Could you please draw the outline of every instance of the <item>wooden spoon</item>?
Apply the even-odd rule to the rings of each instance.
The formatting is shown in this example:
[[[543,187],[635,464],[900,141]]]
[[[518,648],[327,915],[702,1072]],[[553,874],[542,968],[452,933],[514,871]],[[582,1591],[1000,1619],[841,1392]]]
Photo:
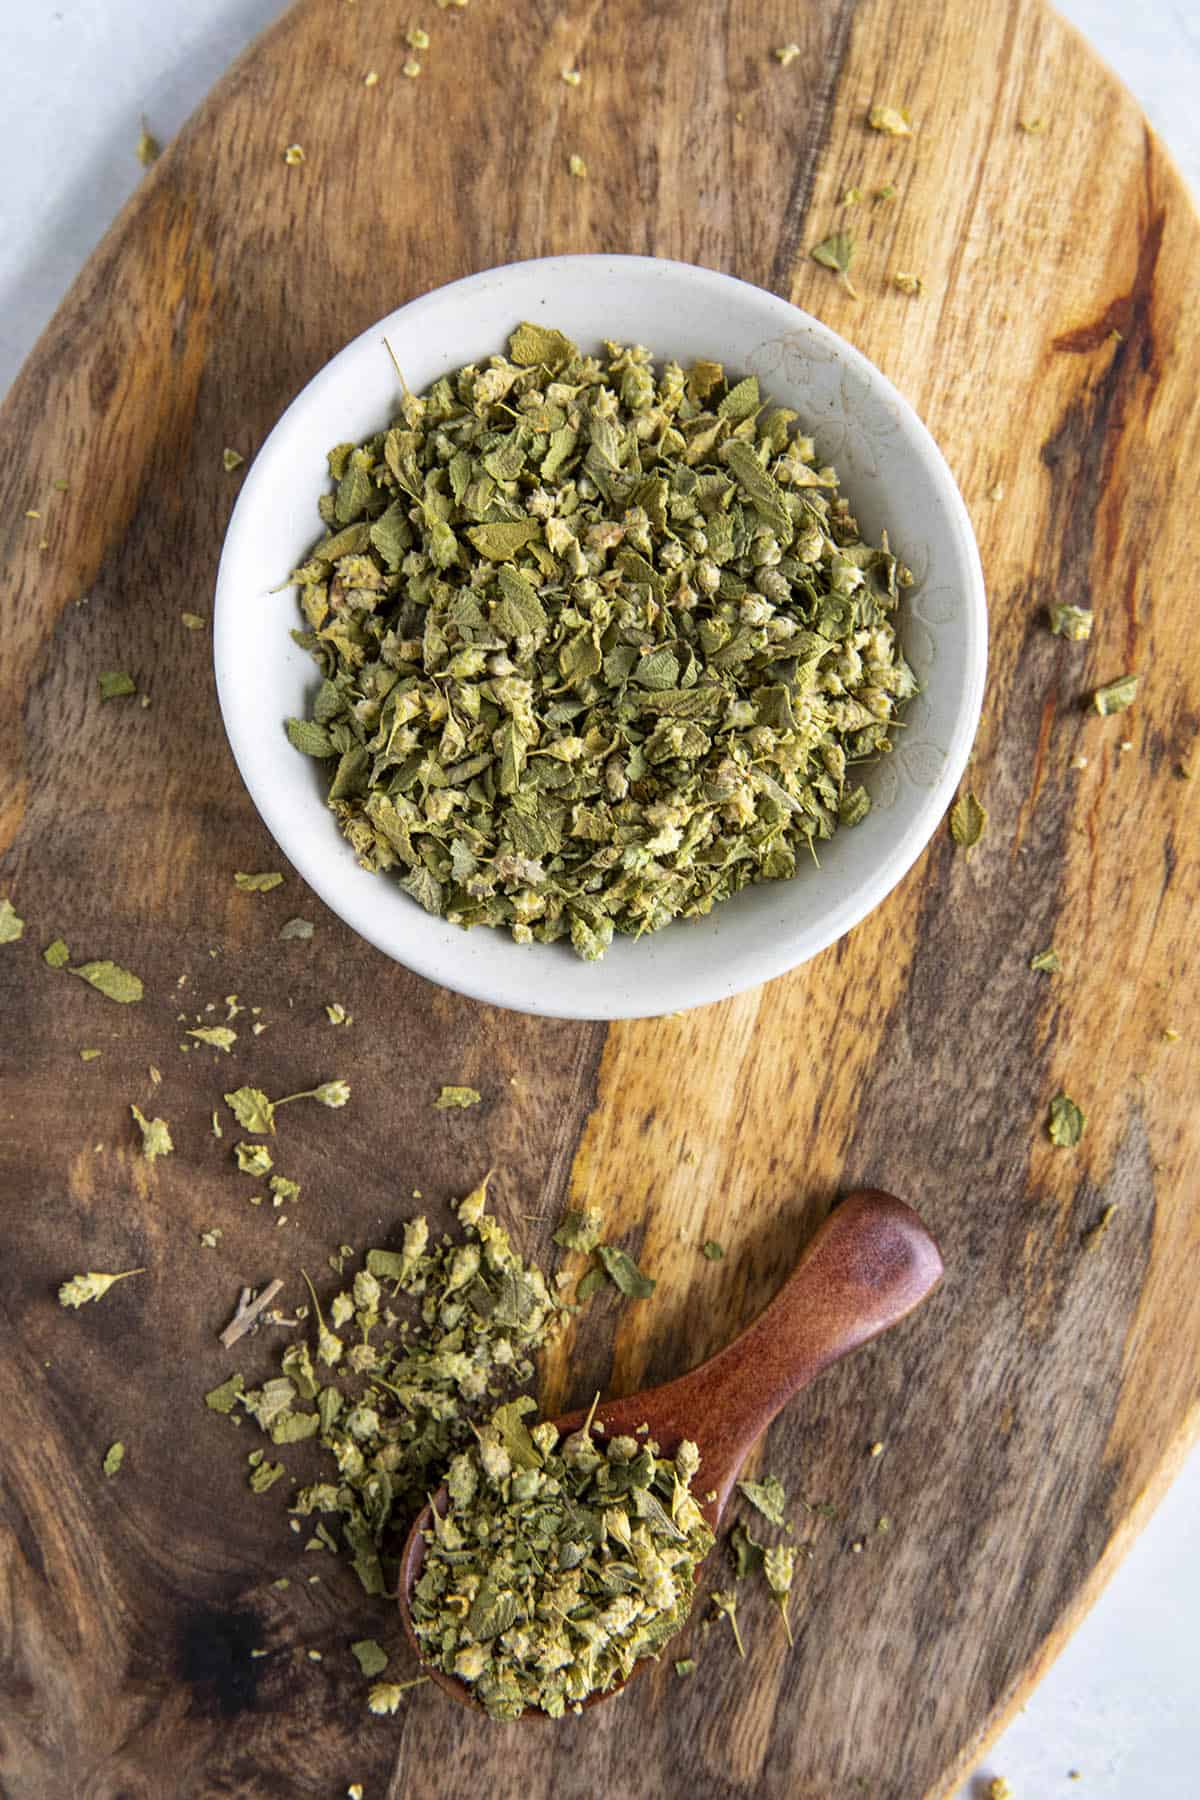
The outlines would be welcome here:
[[[664,1385],[599,1405],[594,1416],[608,1435],[633,1432],[643,1424],[668,1458],[685,1437],[696,1441],[702,1458],[695,1491],[707,1522],[715,1533],[747,1454],[790,1398],[830,1365],[900,1321],[926,1297],[942,1278],[943,1264],[936,1244],[915,1212],[899,1199],[875,1189],[852,1193],[822,1224],[784,1286],[757,1319],[729,1346],[687,1374]],[[433,1680],[455,1699],[482,1711],[468,1684],[426,1662],[413,1627],[409,1598],[421,1573],[433,1506],[444,1513],[447,1497],[444,1485],[413,1523],[402,1557],[397,1592],[407,1638]],[[563,1435],[580,1427],[587,1415],[578,1410],[553,1421]],[[620,1690],[618,1685],[583,1702],[588,1706]],[[522,1717],[548,1716],[530,1708]]]

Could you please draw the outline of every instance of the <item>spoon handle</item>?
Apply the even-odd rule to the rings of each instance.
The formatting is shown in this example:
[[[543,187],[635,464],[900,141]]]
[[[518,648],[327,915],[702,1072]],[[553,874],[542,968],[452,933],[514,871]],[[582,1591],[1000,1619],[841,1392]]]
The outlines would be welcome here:
[[[915,1308],[943,1276],[943,1263],[936,1244],[915,1212],[900,1200],[879,1190],[861,1190],[849,1196],[821,1225],[789,1279],[759,1317],[723,1351],[685,1376],[640,1396],[647,1413],[699,1441],[705,1458],[700,1485],[716,1489],[715,1514],[721,1512],[748,1451],[790,1398],[829,1365],[886,1330]]]

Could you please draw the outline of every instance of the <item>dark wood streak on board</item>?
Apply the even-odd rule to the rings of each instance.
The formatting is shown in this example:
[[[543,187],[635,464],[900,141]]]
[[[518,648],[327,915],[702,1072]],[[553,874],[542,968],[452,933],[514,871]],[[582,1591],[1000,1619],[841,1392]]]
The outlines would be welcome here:
[[[1197,1254],[1196,1034],[1164,1042],[1196,963],[1196,786],[1175,771],[1195,755],[1200,675],[1176,571],[1200,566],[1195,512],[1173,502],[1200,462],[1193,393],[1200,230],[1174,175],[1129,100],[1050,10],[1030,0],[945,14],[925,0],[743,5],[540,0],[530,31],[496,35],[481,7],[437,13],[421,79],[405,82],[373,9],[306,3],[273,26],[153,171],[66,301],[6,404],[0,490],[0,883],[28,922],[21,943],[0,948],[0,1296],[7,1455],[0,1505],[0,1786],[18,1800],[325,1796],[361,1780],[369,1796],[748,1800],[924,1800],[948,1790],[981,1736],[1019,1702],[1126,1544],[1196,1416],[1197,1290],[1177,1275]],[[831,950],[767,989],[683,1018],[602,1028],[497,1013],[435,990],[355,941],[280,862],[238,783],[219,728],[205,637],[182,631],[180,610],[205,611],[237,478],[220,467],[226,443],[251,456],[292,394],[345,340],[402,300],[461,274],[525,255],[632,248],[709,263],[785,293],[852,339],[911,397],[947,454],[975,518],[992,602],[989,696],[968,779],[990,810],[989,833],[968,862],[941,831],[886,904]],[[548,1243],[562,1200],[593,1203],[659,1286],[650,1302],[595,1299],[545,1360],[551,1406],[670,1375],[719,1347],[768,1300],[840,1189],[879,1182],[921,1206],[945,1243],[949,1280],[925,1311],[816,1386],[774,1428],[759,1460],[788,1483],[805,1560],[790,1655],[766,1595],[746,1595],[747,1663],[697,1620],[683,1643],[700,1670],[682,1685],[667,1660],[613,1707],[511,1743],[416,1688],[393,1721],[367,1718],[349,1640],[377,1635],[410,1674],[389,1610],[364,1607],[353,1577],[287,1531],[286,1489],[247,1496],[246,1439],[197,1403],[234,1363],[215,1343],[241,1284],[282,1275],[289,1305],[338,1240],[388,1243],[418,1204],[444,1223],[449,1200],[492,1164],[497,1208],[556,1273],[580,1268]],[[345,1113],[291,1110],[278,1165],[305,1184],[293,1220],[277,1231],[208,1122],[223,1090],[247,1079],[283,1093],[340,1072],[355,1088]],[[839,219],[845,186],[892,182],[896,200],[855,209],[857,303],[805,251]],[[146,979],[144,1004],[121,1010],[40,960],[60,931],[77,957],[114,956]],[[269,1024],[230,1058],[178,1049],[185,1022],[234,991]],[[64,1274],[148,1263],[148,1272],[76,1316],[53,1301]],[[1079,1095],[1090,1124],[1077,1153],[1048,1144],[1044,1107],[1060,1085]],[[171,1119],[177,1154],[149,1171],[136,1154],[129,1102]],[[1129,714],[1098,720],[1085,696],[1136,660],[1143,686]],[[1095,608],[1089,644],[1050,638],[1043,609],[1054,598]],[[1051,339],[1108,316],[1119,296],[1122,341],[1057,355]],[[126,665],[152,705],[98,704],[96,671]],[[909,107],[914,138],[882,139],[863,123],[873,99]],[[239,895],[231,871],[280,866],[289,879],[273,896]],[[442,1081],[479,1086],[484,1105],[456,1116],[431,1107]],[[298,912],[317,926],[311,945],[279,942],[278,925]],[[890,286],[895,269],[920,268],[927,298],[913,303]],[[1064,973],[1033,975],[1028,956],[1054,942]],[[1016,127],[1055,96],[1049,139]],[[129,1446],[115,1482],[98,1465],[115,1437]],[[1111,1227],[1089,1250],[1079,1240],[1113,1202]],[[335,1031],[322,1008],[338,999],[356,1023]]]

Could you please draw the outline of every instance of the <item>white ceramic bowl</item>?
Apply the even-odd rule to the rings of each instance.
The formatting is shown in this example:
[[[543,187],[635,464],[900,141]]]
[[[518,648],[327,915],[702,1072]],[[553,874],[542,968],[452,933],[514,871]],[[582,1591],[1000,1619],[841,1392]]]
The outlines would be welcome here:
[[[214,648],[220,706],[237,764],[259,812],[284,853],[326,904],[378,949],[434,981],[481,1000],[531,1013],[598,1019],[660,1014],[722,999],[792,969],[851,929],[890,892],[920,854],[953,797],[975,734],[986,674],[986,603],[979,558],[964,502],[932,437],[896,390],[869,361],[825,325],[774,296],[721,273],[665,260],[616,255],[559,257],[510,265],[461,280],[405,305],[352,342],[312,379],[279,420],[244,479],[224,545],[216,588]],[[590,350],[604,338],[647,345],[658,359],[713,357],[737,373],[756,373],[770,399],[794,407],[824,461],[834,463],[866,537],[884,530],[917,579],[902,601],[898,632],[922,691],[905,709],[895,751],[864,776],[874,804],[866,821],[820,847],[821,862],[788,881],[755,884],[701,920],[681,921],[638,941],[619,938],[600,962],[584,963],[565,944],[518,946],[499,929],[461,929],[428,915],[387,876],[362,870],[324,803],[325,767],[296,752],[285,737],[284,718],[302,714],[317,677],[314,663],[288,636],[299,617],[294,589],[272,592],[320,533],[316,501],[326,486],[324,452],[335,443],[361,440],[389,423],[397,394],[385,334],[414,392],[460,365],[503,350],[510,331],[524,318],[558,327]]]

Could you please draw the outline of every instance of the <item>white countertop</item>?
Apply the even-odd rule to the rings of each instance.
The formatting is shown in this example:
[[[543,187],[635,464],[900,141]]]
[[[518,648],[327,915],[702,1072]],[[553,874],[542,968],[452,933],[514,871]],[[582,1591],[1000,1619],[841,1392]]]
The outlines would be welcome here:
[[[5,65],[5,177],[0,194],[0,393],[4,393],[74,276],[141,175],[133,153],[142,113],[163,141],[179,128],[231,59],[280,9],[279,0],[193,0],[187,8],[150,0],[67,0],[19,11],[12,0],[3,10]],[[980,1800],[992,1775],[1006,1775],[1016,1800],[1197,1800],[1200,1791],[1200,1663],[1194,1622],[1200,1617],[1200,1455],[1198,1448],[1085,1624],[959,1797]],[[1190,0],[1068,0],[1060,9],[1087,35],[1135,93],[1196,194],[1200,189],[1200,9]]]

